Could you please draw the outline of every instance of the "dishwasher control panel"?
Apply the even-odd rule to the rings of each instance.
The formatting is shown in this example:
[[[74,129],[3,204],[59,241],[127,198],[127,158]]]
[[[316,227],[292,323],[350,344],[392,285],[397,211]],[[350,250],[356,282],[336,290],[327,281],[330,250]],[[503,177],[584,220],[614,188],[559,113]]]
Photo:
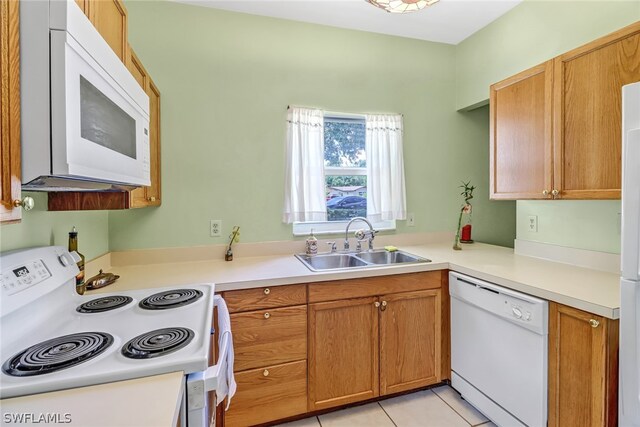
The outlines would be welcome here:
[[[531,322],[534,316],[535,308],[530,304],[524,301],[518,300],[514,298],[504,298],[504,311],[507,315],[519,320],[527,322]]]
[[[456,272],[450,272],[449,288],[451,297],[491,313],[501,318],[540,334],[547,334],[548,328],[548,302],[542,299]]]

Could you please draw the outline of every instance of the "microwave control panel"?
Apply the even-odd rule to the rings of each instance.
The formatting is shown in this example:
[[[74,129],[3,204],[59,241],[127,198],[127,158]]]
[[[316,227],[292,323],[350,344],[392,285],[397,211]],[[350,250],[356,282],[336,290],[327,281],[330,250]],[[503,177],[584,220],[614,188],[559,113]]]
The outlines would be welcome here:
[[[4,294],[11,295],[35,285],[51,277],[51,273],[46,266],[43,260],[37,259],[26,263],[22,265],[15,266],[5,270],[0,278],[0,285]]]

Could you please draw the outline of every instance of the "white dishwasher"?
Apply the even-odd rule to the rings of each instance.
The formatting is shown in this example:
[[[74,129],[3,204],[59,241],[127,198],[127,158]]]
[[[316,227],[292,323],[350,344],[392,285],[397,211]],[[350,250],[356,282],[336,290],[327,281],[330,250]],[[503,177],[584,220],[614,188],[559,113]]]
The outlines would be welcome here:
[[[502,427],[522,426],[542,427],[547,425],[547,367],[548,345],[548,302],[543,300],[461,274],[451,272],[449,281],[451,300],[451,352],[452,386],[468,401],[496,424]]]

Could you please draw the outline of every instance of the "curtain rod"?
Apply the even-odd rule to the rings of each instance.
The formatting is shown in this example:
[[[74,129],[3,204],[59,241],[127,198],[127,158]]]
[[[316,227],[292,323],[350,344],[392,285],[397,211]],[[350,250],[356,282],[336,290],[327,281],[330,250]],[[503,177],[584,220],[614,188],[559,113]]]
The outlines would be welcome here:
[[[393,112],[389,113],[390,112],[384,113],[376,112],[374,113],[370,112],[360,113],[344,112],[328,111],[321,108],[313,107],[309,107],[293,106],[293,107],[306,108],[315,109],[319,109],[323,111],[323,113],[329,114],[340,115],[364,116],[368,114],[374,115],[375,114],[391,114],[389,115],[395,114],[404,117],[404,114],[402,113]],[[291,105],[287,105],[287,110],[291,108],[292,108],[292,106]]]

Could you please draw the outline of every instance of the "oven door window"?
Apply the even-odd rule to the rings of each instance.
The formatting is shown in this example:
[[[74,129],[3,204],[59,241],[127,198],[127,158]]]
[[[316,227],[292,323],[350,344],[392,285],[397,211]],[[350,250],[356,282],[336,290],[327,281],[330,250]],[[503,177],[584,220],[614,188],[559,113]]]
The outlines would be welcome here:
[[[134,119],[80,74],[80,107],[81,137],[136,160],[136,123]]]

